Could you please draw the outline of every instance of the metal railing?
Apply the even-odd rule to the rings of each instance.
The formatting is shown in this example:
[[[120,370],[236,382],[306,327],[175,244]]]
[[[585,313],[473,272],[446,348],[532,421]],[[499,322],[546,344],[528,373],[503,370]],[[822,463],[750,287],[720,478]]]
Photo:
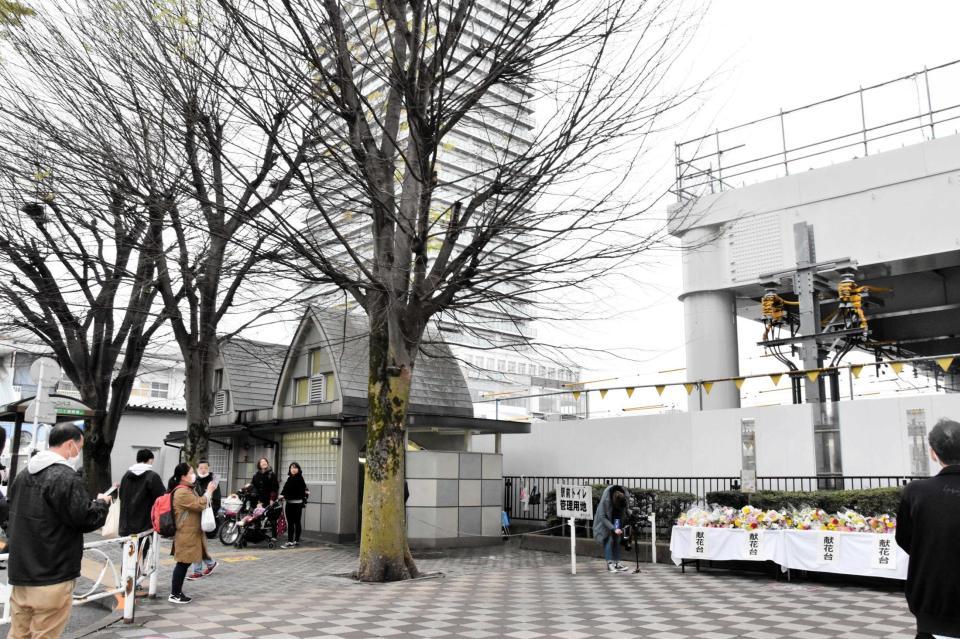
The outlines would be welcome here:
[[[84,594],[74,593],[72,605],[79,605],[115,596],[122,601],[124,623],[133,623],[135,615],[136,590],[144,581],[148,580],[148,593],[151,598],[156,596],[158,586],[160,538],[155,531],[147,531],[139,534],[84,543],[84,553],[94,555],[103,562],[103,566],[93,584]],[[13,587],[6,583],[0,583],[0,601],[3,611],[0,624],[10,624],[12,612],[10,602]],[[119,571],[113,557],[103,550],[118,546],[122,546]],[[0,554],[0,561],[8,561],[9,553]],[[108,578],[112,578],[112,587],[104,583]],[[151,541],[148,547],[145,541]]]
[[[803,106],[788,110],[675,144],[676,161],[675,192],[680,201],[744,185],[747,176],[754,181],[763,181],[838,162],[936,138],[938,133],[955,133],[960,114],[960,98],[955,88],[960,80],[960,59]]]
[[[719,477],[639,477],[603,476],[504,476],[504,508],[511,520],[521,520],[546,521],[547,495],[556,489],[557,484],[578,484],[601,485],[618,484],[630,489],[644,489],[691,493],[701,500],[706,498],[707,493],[716,491],[739,490],[741,480],[735,476]],[[841,489],[854,490],[903,486],[911,480],[926,478],[918,476],[848,476],[828,477],[806,476],[768,476],[757,478],[757,490],[766,490],[806,492],[825,489]],[[540,497],[532,504],[529,498],[535,486]],[[521,501],[521,490],[525,491],[528,499]]]

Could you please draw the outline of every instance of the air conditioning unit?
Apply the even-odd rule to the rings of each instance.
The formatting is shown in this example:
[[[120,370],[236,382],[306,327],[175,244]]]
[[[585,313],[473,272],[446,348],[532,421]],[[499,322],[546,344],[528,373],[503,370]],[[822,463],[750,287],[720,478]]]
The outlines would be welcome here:
[[[216,392],[214,399],[214,409],[213,414],[217,415],[226,413],[229,408],[229,392],[224,390]]]
[[[309,397],[309,403],[319,403],[325,401],[325,387],[326,379],[325,375],[321,374],[310,378]]]

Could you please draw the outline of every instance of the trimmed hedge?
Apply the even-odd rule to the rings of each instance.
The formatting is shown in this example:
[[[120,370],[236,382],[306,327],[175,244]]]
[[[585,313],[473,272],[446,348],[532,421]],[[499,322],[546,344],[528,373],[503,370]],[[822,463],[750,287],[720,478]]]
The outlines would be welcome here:
[[[795,508],[812,507],[820,508],[830,513],[841,512],[847,509],[851,509],[865,516],[875,516],[885,514],[895,515],[899,507],[902,488],[880,488],[859,490],[825,490],[805,492],[775,491],[761,491],[751,494],[747,494],[737,491],[719,491],[706,493],[707,504],[740,508],[748,504],[766,510],[774,509],[779,510]]]
[[[622,525],[632,525],[638,528],[649,526],[646,516],[655,511],[658,528],[669,528],[683,512],[696,502],[696,496],[690,493],[634,488],[626,488],[630,496],[627,513]],[[564,523],[556,516],[556,491],[549,491],[545,496],[545,516],[548,528]],[[606,484],[591,485],[593,500],[593,511],[596,512]],[[557,535],[566,534],[564,529],[558,529],[552,532]]]

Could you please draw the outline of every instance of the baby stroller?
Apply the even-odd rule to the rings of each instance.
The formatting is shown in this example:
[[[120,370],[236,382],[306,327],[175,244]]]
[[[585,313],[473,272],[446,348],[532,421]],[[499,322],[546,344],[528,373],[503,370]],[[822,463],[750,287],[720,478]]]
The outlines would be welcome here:
[[[277,501],[268,506],[256,508],[249,514],[237,521],[238,532],[235,544],[237,548],[243,548],[249,543],[259,543],[266,540],[268,548],[272,549],[276,547],[277,529],[277,523],[283,513],[282,502]]]
[[[240,532],[239,523],[254,510],[256,503],[255,495],[251,498],[252,490],[245,488],[223,500],[222,507],[224,520],[219,529],[219,536],[221,543],[228,546],[235,545],[239,538]]]

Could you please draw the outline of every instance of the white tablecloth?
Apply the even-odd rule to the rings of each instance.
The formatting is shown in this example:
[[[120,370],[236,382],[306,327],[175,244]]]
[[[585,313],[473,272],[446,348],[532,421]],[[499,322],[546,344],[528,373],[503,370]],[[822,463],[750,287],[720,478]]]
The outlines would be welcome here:
[[[894,536],[865,533],[787,530],[777,531],[762,531],[758,545],[756,539],[751,543],[748,530],[674,526],[670,546],[672,560],[679,566],[683,560],[722,560],[773,561],[785,570],[790,569],[901,579],[906,579],[909,557],[895,543]]]

